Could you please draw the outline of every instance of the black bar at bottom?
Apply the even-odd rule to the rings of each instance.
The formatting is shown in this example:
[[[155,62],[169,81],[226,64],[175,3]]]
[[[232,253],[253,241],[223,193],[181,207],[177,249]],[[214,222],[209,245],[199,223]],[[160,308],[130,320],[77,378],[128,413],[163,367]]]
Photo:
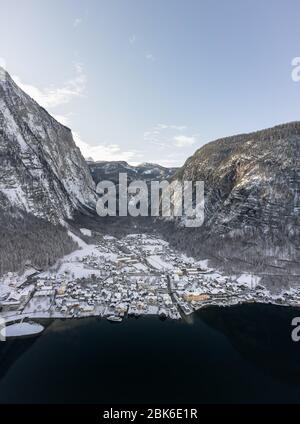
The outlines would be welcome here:
[[[88,422],[89,424],[100,423],[155,422],[159,420],[165,422],[181,421],[192,423],[197,423],[206,419],[219,418],[223,420],[229,419],[234,422],[240,422],[241,419],[262,418],[262,419],[271,417],[282,418],[293,417],[298,418],[300,415],[300,405],[189,405],[110,405],[104,405],[0,405],[0,412],[1,422],[8,422],[15,419],[19,419],[26,422],[43,424],[46,421],[53,420],[54,423],[64,420],[67,422]],[[6,417],[7,421],[3,421]]]

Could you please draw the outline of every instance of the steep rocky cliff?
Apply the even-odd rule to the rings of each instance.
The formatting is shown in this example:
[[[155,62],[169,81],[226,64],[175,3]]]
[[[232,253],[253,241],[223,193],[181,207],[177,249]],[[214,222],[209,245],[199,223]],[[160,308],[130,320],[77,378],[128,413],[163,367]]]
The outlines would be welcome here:
[[[60,221],[66,218],[71,218],[76,210],[93,210],[96,201],[95,186],[86,163],[75,143],[72,136],[71,130],[60,124],[32,99],[19,88],[5,70],[0,67],[0,195],[1,199],[0,207],[7,209],[12,206],[44,219],[54,222]]]
[[[209,230],[210,234],[225,234],[233,236],[258,233],[280,237],[284,233],[286,237],[294,238],[300,233],[300,122],[293,122],[272,128],[248,134],[244,134],[225,138],[214,141],[197,150],[193,156],[188,159],[183,167],[174,178],[181,180],[205,181],[205,228]]]

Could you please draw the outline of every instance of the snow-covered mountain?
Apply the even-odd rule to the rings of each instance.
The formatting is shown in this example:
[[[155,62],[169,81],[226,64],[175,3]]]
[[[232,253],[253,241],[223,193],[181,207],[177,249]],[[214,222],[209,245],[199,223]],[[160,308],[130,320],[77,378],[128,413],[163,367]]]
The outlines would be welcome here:
[[[181,180],[205,181],[205,228],[209,230],[209,234],[247,235],[252,236],[256,234],[276,236],[276,240],[282,236],[290,238],[297,238],[300,232],[300,122],[293,122],[272,128],[248,134],[243,134],[217,140],[208,144],[197,150],[193,156],[188,159],[183,167],[174,178]]]
[[[95,186],[87,165],[79,149],[75,144],[70,129],[60,124],[31,98],[18,87],[7,72],[0,67],[0,207],[7,209],[12,206],[41,218],[54,222],[67,218],[72,218],[74,211],[79,210],[93,210],[96,201]]]
[[[124,161],[99,161],[95,162],[91,160],[87,159],[87,162],[96,185],[100,180],[108,180],[118,184],[119,178],[119,173],[127,173],[128,182],[135,180],[140,180],[150,182],[154,180],[161,181],[170,179],[179,168],[167,168],[157,164],[145,163],[135,166],[130,165]]]

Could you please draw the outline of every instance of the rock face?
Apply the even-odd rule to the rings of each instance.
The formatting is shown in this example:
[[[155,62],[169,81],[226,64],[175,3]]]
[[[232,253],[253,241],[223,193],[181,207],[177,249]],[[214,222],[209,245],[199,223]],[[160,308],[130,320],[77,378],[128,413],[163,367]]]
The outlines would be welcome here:
[[[295,237],[299,234],[300,220],[300,122],[294,122],[272,128],[248,134],[239,135],[217,140],[208,144],[196,151],[194,155],[188,159],[180,171],[176,174],[175,178],[181,180],[205,181],[205,227],[211,234],[216,233],[228,234],[233,236],[247,234],[252,235],[257,233],[275,235],[279,238],[283,233],[287,237]]]
[[[87,160],[91,173],[96,184],[100,181],[104,180],[108,180],[118,184],[119,178],[119,173],[127,173],[128,180],[129,184],[132,180],[140,180],[148,182],[155,180],[159,181],[164,180],[168,180],[174,175],[178,168],[166,168],[156,164],[146,163],[141,164],[137,166],[130,166],[127,162],[123,161],[113,161],[109,162],[103,161],[94,162],[89,160]]]
[[[67,218],[71,218],[76,210],[93,210],[96,201],[95,186],[86,163],[75,143],[72,136],[71,130],[60,124],[32,99],[17,86],[7,72],[0,67],[0,206],[6,208],[13,206],[41,218],[54,222]]]

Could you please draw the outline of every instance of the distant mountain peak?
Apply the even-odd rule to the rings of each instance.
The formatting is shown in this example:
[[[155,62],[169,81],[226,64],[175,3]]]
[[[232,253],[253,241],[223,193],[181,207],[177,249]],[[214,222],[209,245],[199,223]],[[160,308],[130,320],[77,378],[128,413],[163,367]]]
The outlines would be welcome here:
[[[166,168],[156,164],[149,163],[145,163],[135,166],[129,164],[125,161],[99,161],[95,162],[88,162],[89,167],[94,180],[96,184],[102,180],[111,180],[118,184],[119,173],[127,173],[128,180],[134,180],[138,179],[147,181],[158,180],[170,179],[174,174],[178,168]]]

